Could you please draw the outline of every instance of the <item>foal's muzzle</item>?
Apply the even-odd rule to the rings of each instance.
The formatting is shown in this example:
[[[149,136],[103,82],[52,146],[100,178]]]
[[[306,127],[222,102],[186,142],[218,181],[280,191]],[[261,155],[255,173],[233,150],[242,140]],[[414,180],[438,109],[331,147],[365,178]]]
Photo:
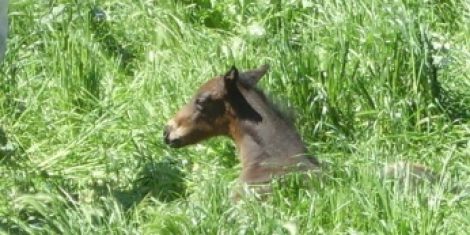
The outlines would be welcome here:
[[[178,148],[182,146],[182,142],[181,139],[177,138],[173,139],[170,138],[171,129],[173,129],[169,126],[166,126],[163,133],[163,136],[165,144],[166,144],[173,148]]]

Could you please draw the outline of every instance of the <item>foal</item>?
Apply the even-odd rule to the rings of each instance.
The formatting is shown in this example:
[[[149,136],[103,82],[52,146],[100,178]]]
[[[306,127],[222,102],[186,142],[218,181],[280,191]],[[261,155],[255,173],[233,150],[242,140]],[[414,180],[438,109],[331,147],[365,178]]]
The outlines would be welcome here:
[[[305,146],[294,126],[287,120],[269,102],[262,91],[256,88],[256,84],[268,70],[269,66],[265,65],[253,70],[240,72],[234,66],[223,76],[216,77],[208,81],[199,88],[192,100],[181,109],[168,123],[164,132],[164,142],[172,147],[177,148],[196,143],[214,136],[227,136],[233,139],[239,152],[242,169],[240,179],[241,183],[250,186],[260,185],[265,186],[271,181],[273,177],[284,175],[290,172],[309,171],[320,171],[320,165],[315,157],[307,155]],[[387,165],[383,171],[383,176],[391,178],[414,178],[427,177],[428,170],[422,166],[404,163]],[[263,193],[270,189],[262,186],[257,192]]]
[[[213,78],[200,87],[193,99],[180,110],[168,123],[164,132],[165,143],[176,148],[196,143],[210,137],[223,135],[233,139],[239,152],[242,169],[240,177],[241,182],[250,185],[256,185],[268,183],[273,177],[296,171],[318,170],[320,165],[316,158],[306,155],[306,148],[294,126],[280,114],[280,112],[273,108],[263,93],[255,87],[257,83],[268,70],[268,66],[264,65],[257,69],[244,72],[239,72],[234,66],[223,76]]]

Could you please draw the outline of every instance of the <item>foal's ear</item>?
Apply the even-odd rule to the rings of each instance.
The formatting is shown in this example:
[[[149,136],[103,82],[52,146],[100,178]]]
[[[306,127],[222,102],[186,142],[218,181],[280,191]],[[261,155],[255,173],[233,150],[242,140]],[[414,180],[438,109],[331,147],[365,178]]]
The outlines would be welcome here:
[[[239,77],[239,73],[237,68],[233,65],[229,71],[224,75],[224,80],[227,82],[232,82],[237,81]]]
[[[242,81],[252,86],[256,85],[261,78],[265,75],[269,68],[269,64],[265,64],[259,67],[259,68],[243,72],[240,75],[240,79],[244,80]]]

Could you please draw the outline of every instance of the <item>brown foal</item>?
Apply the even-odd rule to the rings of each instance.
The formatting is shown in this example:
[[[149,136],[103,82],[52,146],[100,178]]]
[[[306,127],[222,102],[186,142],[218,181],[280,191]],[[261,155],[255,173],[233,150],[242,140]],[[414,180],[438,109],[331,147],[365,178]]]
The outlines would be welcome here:
[[[309,171],[320,171],[320,165],[315,157],[307,155],[305,146],[295,128],[268,100],[261,90],[256,87],[257,82],[265,75],[268,69],[267,64],[256,69],[243,72],[239,72],[234,66],[223,76],[216,77],[208,81],[200,87],[190,102],[183,107],[177,113],[168,123],[164,132],[164,142],[173,147],[177,148],[196,143],[214,136],[227,136],[233,139],[239,152],[242,169],[240,177],[241,183],[248,185],[265,185],[271,181],[273,177],[284,175],[290,172]],[[424,171],[422,166],[404,164],[400,167],[387,166],[384,171],[386,177],[395,177],[404,167],[414,173],[416,169]]]

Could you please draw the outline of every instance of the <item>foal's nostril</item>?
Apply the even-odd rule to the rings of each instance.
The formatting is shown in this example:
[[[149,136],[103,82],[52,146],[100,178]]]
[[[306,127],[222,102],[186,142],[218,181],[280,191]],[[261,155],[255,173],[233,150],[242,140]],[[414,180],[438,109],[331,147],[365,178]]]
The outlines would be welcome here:
[[[181,146],[182,142],[182,140],[178,138],[174,138],[172,139],[170,138],[171,126],[166,126],[164,129],[163,134],[164,142],[171,147],[172,147],[176,148]]]

